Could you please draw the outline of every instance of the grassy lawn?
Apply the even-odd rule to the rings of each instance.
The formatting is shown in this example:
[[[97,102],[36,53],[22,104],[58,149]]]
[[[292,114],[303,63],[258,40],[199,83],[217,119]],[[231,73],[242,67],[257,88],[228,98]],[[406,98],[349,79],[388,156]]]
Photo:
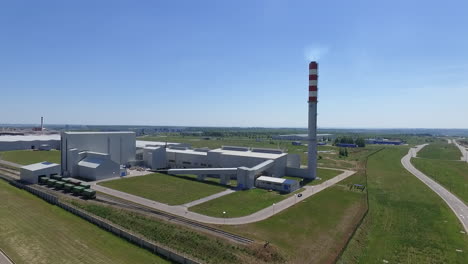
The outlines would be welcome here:
[[[448,144],[447,141],[438,141],[433,143],[432,143],[425,147],[420,151],[418,152],[417,156],[421,158],[435,159],[450,160],[459,160],[462,155],[459,149],[453,144]]]
[[[466,203],[468,203],[468,163],[459,161],[442,160],[438,160],[417,158],[413,158],[411,161],[414,166],[422,172],[428,176],[432,178],[442,185]]]
[[[104,218],[136,233],[138,233],[151,240],[197,258],[204,263],[282,263],[281,257],[267,249],[246,247],[230,243],[224,240],[213,237],[186,227],[138,213],[122,210],[109,206],[104,206],[93,201],[73,200],[71,203],[89,212]],[[267,258],[263,257],[262,253],[268,255],[273,255],[275,258]],[[136,260],[127,263],[144,263]],[[271,260],[280,260],[275,262]]]
[[[20,150],[10,151],[0,152],[0,158],[4,160],[12,162],[23,165],[27,165],[40,162],[47,161],[60,164],[60,151],[55,150],[47,151]]]
[[[170,205],[180,205],[226,190],[226,188],[209,182],[199,182],[185,176],[173,176],[157,173],[148,175],[107,181],[99,183],[100,185],[135,195]]]
[[[238,191],[204,203],[188,208],[191,211],[210,216],[217,217],[224,217],[223,212],[224,210],[226,213],[225,217],[237,217],[249,215],[280,201],[294,194],[281,194],[277,192],[260,189],[249,189],[251,190]],[[298,189],[295,193],[300,192]]]
[[[25,191],[20,190],[10,185],[4,181],[0,179],[0,247],[17,263],[42,263],[46,264],[81,263],[170,263],[157,256],[101,229],[62,209],[51,205]]]
[[[365,192],[350,191],[344,184],[351,183],[364,183],[365,181],[361,174],[356,174],[345,180],[343,184],[333,186],[315,195],[272,217],[260,222],[244,225],[219,227],[229,231],[255,238],[261,241],[269,241],[285,255],[287,263],[332,263],[348,238],[366,209]]]
[[[321,178],[320,180],[318,179],[312,181],[306,180],[306,185],[315,185],[319,184],[336,176],[337,176],[343,172],[341,171],[327,169],[319,168],[317,170],[317,176]],[[297,177],[291,176],[284,176],[283,178],[301,181],[305,179]]]
[[[367,166],[368,180],[369,213],[346,250],[339,263],[383,263],[385,259],[389,263],[466,263],[468,248],[468,236],[460,233],[463,228],[454,214],[441,198],[416,178],[404,169],[400,162],[401,158],[408,152],[408,148],[388,148],[370,157]],[[464,251],[459,253],[455,250],[460,249]]]

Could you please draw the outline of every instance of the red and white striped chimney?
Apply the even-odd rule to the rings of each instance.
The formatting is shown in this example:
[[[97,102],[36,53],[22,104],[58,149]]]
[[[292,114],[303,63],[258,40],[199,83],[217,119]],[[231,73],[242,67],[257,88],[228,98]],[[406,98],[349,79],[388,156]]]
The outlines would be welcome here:
[[[308,161],[307,178],[314,179],[316,178],[317,156],[317,117],[318,77],[318,62],[312,61],[309,65],[309,89],[308,101],[309,109],[308,132]]]

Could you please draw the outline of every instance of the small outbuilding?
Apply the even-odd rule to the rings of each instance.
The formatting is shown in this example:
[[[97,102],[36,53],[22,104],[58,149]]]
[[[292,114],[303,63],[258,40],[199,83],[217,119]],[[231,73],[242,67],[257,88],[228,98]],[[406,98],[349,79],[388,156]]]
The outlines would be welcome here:
[[[20,168],[20,179],[23,181],[34,184],[38,183],[39,177],[49,177],[60,174],[60,164],[53,163],[44,161],[44,162],[37,163],[24,166]]]
[[[292,192],[300,188],[300,184],[298,181],[289,179],[272,177],[265,176],[261,176],[256,179],[256,187],[264,189],[269,189],[287,193]]]

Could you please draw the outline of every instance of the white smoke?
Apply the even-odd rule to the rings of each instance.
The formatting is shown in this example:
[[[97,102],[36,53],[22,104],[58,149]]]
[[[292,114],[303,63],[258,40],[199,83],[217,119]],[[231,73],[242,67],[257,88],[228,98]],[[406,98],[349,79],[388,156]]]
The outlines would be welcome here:
[[[305,58],[309,61],[315,61],[319,60],[329,52],[329,48],[325,46],[319,45],[313,45],[305,47],[305,51],[304,54],[305,54]]]

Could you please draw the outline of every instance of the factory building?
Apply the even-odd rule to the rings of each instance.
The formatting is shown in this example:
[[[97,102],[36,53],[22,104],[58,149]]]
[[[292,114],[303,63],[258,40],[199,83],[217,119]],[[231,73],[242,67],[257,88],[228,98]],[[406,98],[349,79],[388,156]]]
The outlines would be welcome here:
[[[39,177],[43,176],[48,177],[60,174],[60,165],[55,163],[45,162],[41,162],[39,163],[31,164],[20,168],[20,179],[28,183],[34,184],[38,183]]]
[[[405,142],[400,141],[402,140],[398,140],[380,139],[367,139],[365,140],[366,144],[373,144],[390,145],[401,145]]]
[[[60,134],[53,134],[51,135],[6,135],[0,136],[0,151],[23,150],[31,149],[36,150],[41,149],[41,145],[48,145],[47,149],[60,149]]]
[[[61,172],[63,176],[70,177],[79,177],[91,180],[96,180],[125,175],[125,169],[120,165],[126,165],[135,160],[136,150],[136,138],[134,132],[63,132],[61,135],[62,138],[61,143]]]
[[[308,139],[308,134],[289,134],[285,135],[278,135],[272,136],[272,139],[277,140],[281,140],[300,141],[307,141]],[[332,134],[317,134],[317,141],[325,141],[329,139],[334,139],[334,135]]]
[[[264,189],[273,190],[288,193],[293,192],[300,188],[300,184],[298,181],[289,179],[270,177],[265,176],[261,176],[256,179],[256,187]]]

